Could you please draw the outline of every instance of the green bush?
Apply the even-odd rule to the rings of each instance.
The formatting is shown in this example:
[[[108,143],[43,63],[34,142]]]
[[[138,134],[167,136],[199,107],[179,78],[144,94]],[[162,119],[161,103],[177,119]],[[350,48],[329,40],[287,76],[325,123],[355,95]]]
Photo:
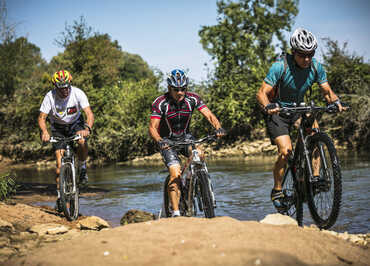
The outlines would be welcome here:
[[[0,176],[0,199],[1,201],[5,200],[10,197],[10,196],[16,192],[16,187],[15,176],[11,174],[7,173]]]

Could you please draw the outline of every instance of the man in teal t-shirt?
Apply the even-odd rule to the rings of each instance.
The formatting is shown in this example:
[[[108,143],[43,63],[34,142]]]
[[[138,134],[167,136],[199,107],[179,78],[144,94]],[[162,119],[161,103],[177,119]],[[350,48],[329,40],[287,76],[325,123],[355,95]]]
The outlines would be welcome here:
[[[336,94],[332,91],[327,79],[325,71],[322,65],[313,58],[317,45],[316,37],[310,32],[304,29],[300,28],[295,30],[290,39],[290,43],[292,50],[292,54],[286,56],[286,61],[282,60],[276,62],[272,65],[257,94],[257,99],[267,115],[266,123],[267,131],[272,142],[278,146],[278,157],[273,169],[274,181],[274,186],[271,192],[271,200],[279,212],[283,207],[281,200],[285,196],[282,192],[282,179],[289,155],[292,150],[292,146],[290,136],[290,128],[298,118],[296,115],[290,116],[279,114],[279,106],[290,106],[304,102],[304,96],[308,89],[317,81],[322,91],[324,97],[328,103],[335,103],[341,112],[343,108]]]

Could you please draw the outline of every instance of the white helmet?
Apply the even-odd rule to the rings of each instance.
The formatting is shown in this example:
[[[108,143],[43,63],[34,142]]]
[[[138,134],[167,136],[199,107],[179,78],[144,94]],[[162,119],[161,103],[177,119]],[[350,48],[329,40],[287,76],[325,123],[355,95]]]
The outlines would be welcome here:
[[[299,28],[295,30],[290,39],[290,44],[293,50],[299,50],[305,52],[310,52],[314,51],[317,47],[317,41],[314,35],[310,32],[302,28]]]

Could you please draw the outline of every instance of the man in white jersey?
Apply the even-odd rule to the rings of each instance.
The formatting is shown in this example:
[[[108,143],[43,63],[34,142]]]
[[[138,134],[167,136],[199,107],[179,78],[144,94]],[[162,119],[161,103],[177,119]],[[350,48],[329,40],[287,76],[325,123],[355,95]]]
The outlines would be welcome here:
[[[84,137],[78,141],[77,156],[79,160],[80,174],[80,184],[86,185],[88,180],[86,169],[86,161],[88,154],[87,138],[91,132],[94,121],[94,116],[91,109],[86,95],[81,89],[71,86],[72,76],[67,70],[61,70],[54,73],[52,80],[54,88],[46,94],[40,108],[40,114],[38,119],[38,123],[41,130],[41,140],[47,143],[50,139],[50,135],[47,129],[46,122],[46,118],[49,116],[51,127],[51,132],[53,136],[60,137],[67,137],[78,134]],[[57,165],[56,172],[56,179],[58,199],[56,205],[57,210],[61,212],[59,186],[59,177],[61,165],[61,158],[65,148],[65,144],[61,143],[53,143],[55,151]],[[82,114],[81,109],[85,112],[87,120],[85,122]]]

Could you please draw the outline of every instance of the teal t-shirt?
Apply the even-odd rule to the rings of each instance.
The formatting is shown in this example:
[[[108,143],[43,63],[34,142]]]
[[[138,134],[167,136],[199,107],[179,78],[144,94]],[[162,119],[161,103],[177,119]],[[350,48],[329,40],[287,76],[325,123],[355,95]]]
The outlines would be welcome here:
[[[313,67],[303,68],[298,67],[294,61],[293,55],[287,54],[287,64],[288,64],[285,75],[281,83],[280,92],[280,99],[276,100],[283,106],[285,106],[294,103],[298,104],[304,101],[304,96],[309,87],[311,87],[316,81],[319,85],[327,82],[327,78],[326,73],[322,65],[314,57],[311,62],[315,65],[317,72],[317,76],[315,75],[315,71]],[[264,81],[268,84],[274,87],[277,83],[283,74],[284,70],[284,59],[281,59],[273,64],[270,68],[268,73]]]

